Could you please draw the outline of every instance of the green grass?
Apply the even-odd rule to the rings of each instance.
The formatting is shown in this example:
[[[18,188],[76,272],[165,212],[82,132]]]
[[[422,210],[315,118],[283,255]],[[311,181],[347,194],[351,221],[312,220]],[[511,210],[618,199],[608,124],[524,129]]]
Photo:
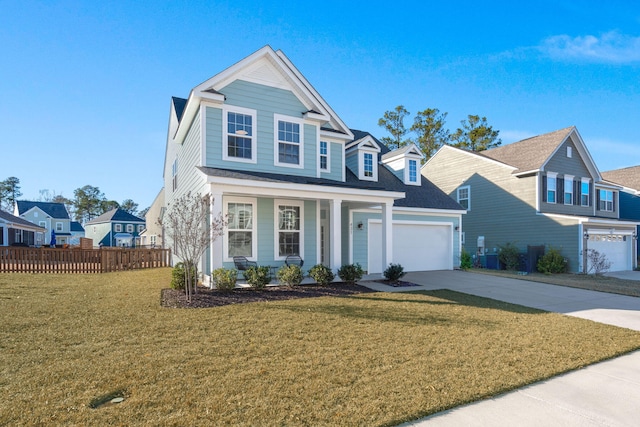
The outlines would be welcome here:
[[[639,348],[640,333],[619,328],[448,291],[391,294],[379,293],[340,298],[328,297],[226,306],[208,309],[164,309],[159,306],[160,290],[170,283],[170,269],[161,269],[96,275],[52,275],[0,274],[0,425],[392,425],[506,391]],[[109,397],[124,395],[124,403],[99,405]]]

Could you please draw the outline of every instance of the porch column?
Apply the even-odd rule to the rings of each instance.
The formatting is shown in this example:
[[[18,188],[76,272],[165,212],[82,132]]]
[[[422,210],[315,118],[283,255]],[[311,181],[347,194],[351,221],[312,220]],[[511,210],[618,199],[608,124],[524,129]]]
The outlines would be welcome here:
[[[335,273],[342,265],[342,255],[341,251],[342,247],[342,232],[341,208],[342,200],[338,199],[334,199],[329,201],[330,207],[330,240],[330,267]]]
[[[222,262],[224,257],[223,250],[223,242],[224,236],[215,236],[212,231],[211,236],[212,241],[210,245],[210,263],[212,271],[223,266]],[[210,210],[211,220],[212,220],[222,214],[223,199],[221,192],[215,192],[211,192]]]
[[[382,271],[385,271],[389,264],[393,262],[393,255],[392,210],[392,203],[385,203],[381,205],[382,209]]]

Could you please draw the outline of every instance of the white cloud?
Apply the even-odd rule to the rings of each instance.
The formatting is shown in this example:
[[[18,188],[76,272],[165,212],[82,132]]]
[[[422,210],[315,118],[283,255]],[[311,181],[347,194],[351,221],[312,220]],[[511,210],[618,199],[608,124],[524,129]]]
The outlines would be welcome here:
[[[558,60],[585,60],[593,62],[608,63],[625,63],[640,62],[640,37],[634,37],[627,35],[621,34],[616,31],[611,31],[598,36],[589,35],[573,37],[566,35],[560,35],[552,36],[544,40],[537,48],[542,52],[552,58]]]

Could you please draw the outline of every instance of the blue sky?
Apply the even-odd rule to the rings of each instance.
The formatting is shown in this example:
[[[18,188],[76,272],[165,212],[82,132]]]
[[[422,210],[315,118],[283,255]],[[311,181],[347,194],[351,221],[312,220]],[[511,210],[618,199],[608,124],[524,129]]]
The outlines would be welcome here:
[[[219,1],[185,2],[4,1],[0,0],[0,180],[14,175],[20,179],[24,199],[36,199],[43,189],[72,198],[74,189],[87,185],[98,186],[108,199],[120,201],[131,198],[143,208],[150,205],[163,184],[162,175],[170,96],[188,97],[190,89],[267,44],[282,50],[350,127],[386,136],[376,122],[385,112],[402,103],[412,114],[430,107],[448,113],[447,126],[453,132],[470,113],[486,116],[505,144],[575,124],[601,171],[640,164],[640,5],[633,1],[586,1],[486,2],[398,1],[393,3],[328,1],[320,2]]]

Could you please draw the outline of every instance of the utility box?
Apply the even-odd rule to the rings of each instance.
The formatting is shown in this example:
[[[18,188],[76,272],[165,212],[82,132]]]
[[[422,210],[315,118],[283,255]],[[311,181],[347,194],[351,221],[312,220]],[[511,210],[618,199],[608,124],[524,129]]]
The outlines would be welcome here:
[[[484,255],[485,253],[485,237],[483,236],[479,236],[477,239],[477,254],[480,255]]]

